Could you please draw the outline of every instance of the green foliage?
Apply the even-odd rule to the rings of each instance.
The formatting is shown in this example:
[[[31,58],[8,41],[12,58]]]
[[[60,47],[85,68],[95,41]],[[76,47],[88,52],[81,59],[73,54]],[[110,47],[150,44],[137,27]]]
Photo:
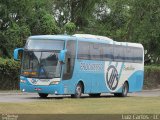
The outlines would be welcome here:
[[[54,4],[53,9],[54,10],[53,14],[55,17],[57,22],[60,27],[63,27],[66,23],[71,22],[75,23],[76,26],[79,27],[80,30],[84,29],[83,28],[88,26],[90,20],[93,19],[94,19],[93,13],[95,5],[97,2],[97,0],[54,0]]]
[[[67,34],[71,34],[70,35],[74,33],[75,33],[76,27],[76,26],[73,22],[69,22],[65,24],[64,29],[67,33]]]
[[[56,34],[60,32],[60,31],[51,12],[52,12],[52,0],[34,0],[36,1],[28,0],[21,0],[21,2],[18,1],[20,0],[1,0],[0,3],[0,15],[1,13],[0,22],[0,56],[6,58],[11,58],[13,53],[13,49],[17,47],[23,47],[25,43],[28,36],[38,34]]]
[[[128,30],[127,32],[128,40],[134,42],[138,42],[142,43],[147,50],[149,54],[156,55],[157,57],[160,55],[159,53],[160,49],[159,47],[160,43],[159,40],[160,38],[159,33],[160,31],[158,26],[160,26],[159,22],[160,18],[160,12],[159,8],[160,2],[156,0],[147,1],[143,0],[135,0],[130,3],[131,8],[129,11],[130,17],[128,23]]]
[[[1,13],[0,22],[0,56],[7,57],[11,58],[11,53],[15,47],[23,47],[27,37],[31,35],[48,34],[53,34],[64,33],[64,27],[69,34],[78,33],[85,33],[101,35],[107,36],[112,38],[117,41],[121,41],[134,42],[142,43],[147,51],[147,54],[151,55],[155,62],[153,63],[160,63],[160,43],[159,41],[160,37],[159,32],[160,34],[160,11],[159,7],[160,5],[160,1],[154,0],[105,0],[21,0],[21,2],[18,0],[0,0],[0,15]],[[71,27],[66,23],[70,23],[70,22],[75,24],[77,28],[75,32],[75,27]]]
[[[41,24],[42,34],[51,34],[58,33],[57,29],[58,31],[58,26],[57,28],[56,23],[52,15],[50,14],[46,14],[42,17],[41,21],[42,25]]]
[[[44,9],[37,9],[37,13],[36,11],[30,19],[31,22],[29,22],[29,25],[31,29],[31,33],[35,35],[48,34],[56,34],[60,32],[60,31],[55,21],[54,17],[50,14]]]
[[[40,34],[38,35],[43,34],[55,34],[59,32],[58,28],[54,19],[52,15],[47,13],[45,12],[47,11],[40,11],[39,10],[40,14],[35,15],[35,17],[33,21],[30,25],[32,28],[32,34]]]
[[[18,89],[19,80],[18,75],[19,77],[20,65],[20,64],[12,59],[4,59],[0,58],[0,90],[7,90],[14,89]]]
[[[7,53],[8,57],[12,57],[13,52],[14,48],[24,46],[25,41],[26,43],[25,39],[30,35],[30,31],[28,26],[25,25],[21,26],[17,25],[19,24],[14,23],[4,32],[4,36],[5,42],[7,44],[2,43],[1,45],[3,45]]]
[[[146,89],[159,88],[160,86],[160,80],[159,82],[160,74],[160,67],[158,66],[145,66],[145,71],[144,75],[145,73],[144,82],[144,89]]]

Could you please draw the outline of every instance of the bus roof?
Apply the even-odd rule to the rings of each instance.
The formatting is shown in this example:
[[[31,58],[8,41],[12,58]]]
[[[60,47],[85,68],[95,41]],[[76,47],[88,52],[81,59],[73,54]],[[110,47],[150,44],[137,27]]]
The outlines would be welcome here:
[[[142,44],[138,43],[123,42],[120,42],[114,41],[110,38],[103,36],[94,35],[88,34],[77,34],[73,35],[73,36],[81,38],[88,40],[88,39],[92,39],[93,42],[93,39],[100,42],[100,41],[104,43],[108,42],[108,43],[117,45],[130,46],[138,47],[143,48]]]
[[[56,40],[66,40],[71,39],[71,40],[75,38],[75,37],[68,35],[33,35],[35,36],[30,36],[29,39],[32,39],[37,40],[35,39],[39,40],[37,39],[43,39]]]
[[[129,46],[138,47],[143,48],[142,44],[138,43],[122,42],[118,42],[114,41],[110,38],[103,36],[94,35],[88,34],[76,34],[72,35],[40,35],[30,36],[29,39],[33,39],[35,40],[42,39],[57,40],[77,40],[75,39],[76,37],[78,41],[83,41],[94,42],[105,43],[118,45]]]
[[[107,37],[103,36],[94,35],[88,34],[77,34],[73,35],[73,36],[81,38],[90,39],[95,39],[101,41],[99,40],[104,40],[109,42],[113,42],[113,40]]]

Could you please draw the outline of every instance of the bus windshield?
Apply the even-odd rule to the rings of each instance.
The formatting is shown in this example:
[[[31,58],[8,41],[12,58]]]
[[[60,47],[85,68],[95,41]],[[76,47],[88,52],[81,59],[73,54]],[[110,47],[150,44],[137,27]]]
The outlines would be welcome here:
[[[61,67],[58,61],[58,55],[59,51],[44,51],[46,52],[38,51],[24,51],[24,55],[22,65],[22,70],[21,74],[24,76],[34,78],[38,78],[47,79],[47,78],[49,79],[61,77],[60,76]]]

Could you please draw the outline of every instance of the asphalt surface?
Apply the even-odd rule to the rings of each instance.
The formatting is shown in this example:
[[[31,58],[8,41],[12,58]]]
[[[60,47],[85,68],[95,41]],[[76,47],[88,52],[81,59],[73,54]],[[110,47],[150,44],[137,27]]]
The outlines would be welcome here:
[[[11,103],[14,102],[12,103],[17,102],[15,103],[19,102],[17,103],[22,102],[31,102],[36,101],[47,100],[62,99],[70,98],[70,96],[68,95],[49,95],[47,99],[43,99],[39,98],[38,94],[36,93],[25,93],[14,91],[1,91],[0,94],[0,102],[7,102]],[[138,96],[141,97],[160,97],[160,89],[157,89],[153,90],[143,90],[142,92],[130,93],[127,95],[130,97]],[[103,97],[107,98],[114,97],[112,94],[103,94],[101,95],[102,99]],[[89,98],[88,95],[83,95],[82,99],[83,98]]]

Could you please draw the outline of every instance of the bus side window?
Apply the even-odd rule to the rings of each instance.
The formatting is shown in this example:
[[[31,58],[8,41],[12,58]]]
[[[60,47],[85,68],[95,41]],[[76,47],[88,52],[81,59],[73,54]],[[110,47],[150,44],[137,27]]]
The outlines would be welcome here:
[[[134,51],[134,58],[136,63],[142,63],[143,59],[143,53],[142,49],[138,48],[135,48]]]
[[[121,62],[124,60],[122,58],[123,54],[123,47],[122,49],[121,45],[115,45],[114,48],[114,61]]]
[[[94,43],[90,43],[90,54],[91,60],[101,60],[102,58],[101,57],[100,44]]]
[[[127,47],[126,50],[126,61],[128,62],[132,62],[133,60],[132,61],[133,56],[132,58],[133,54],[132,56],[133,51],[132,53],[132,48],[131,47]]]
[[[102,45],[103,52],[102,50],[103,54],[103,60],[106,61],[112,61],[113,59],[113,45],[107,44],[106,45]]]
[[[79,41],[78,44],[78,59],[82,59],[89,60],[90,58],[90,43],[88,42]]]
[[[143,50],[139,48],[138,53],[138,62],[141,63],[143,62]]]

